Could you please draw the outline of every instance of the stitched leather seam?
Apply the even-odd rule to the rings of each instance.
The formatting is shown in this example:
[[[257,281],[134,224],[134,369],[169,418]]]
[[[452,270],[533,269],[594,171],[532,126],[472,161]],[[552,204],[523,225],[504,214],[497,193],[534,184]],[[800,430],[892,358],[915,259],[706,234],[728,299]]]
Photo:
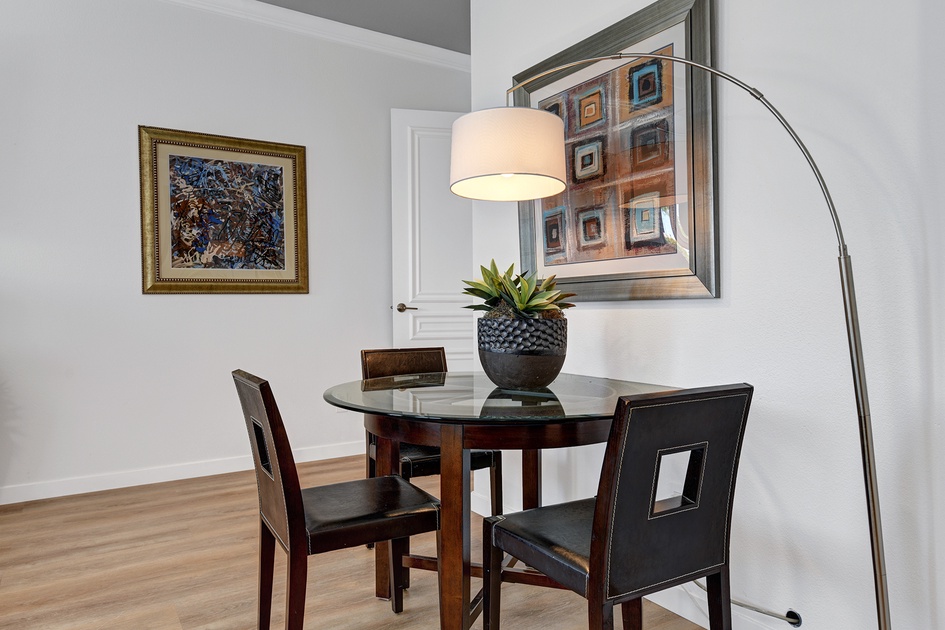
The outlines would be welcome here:
[[[264,521],[271,532],[279,541],[282,545],[284,549],[288,550],[288,545],[282,539],[278,533],[274,530],[272,525],[266,517],[261,511],[260,516],[263,521]]]
[[[727,502],[726,510],[726,514],[731,515],[731,509],[733,481],[736,473],[737,465],[733,465],[730,474],[730,481],[729,486],[730,490]],[[742,436],[746,423],[741,421],[739,433],[734,444],[739,445],[742,440]],[[744,418],[747,413],[746,409],[748,404],[749,399],[747,395],[742,395],[744,399],[743,402],[742,417]],[[726,518],[725,527],[725,539],[728,540],[729,534],[729,526],[730,518]],[[725,549],[726,559],[726,563],[728,560],[728,548]]]
[[[283,512],[285,516],[285,531],[291,540],[291,533],[288,520],[288,513],[285,498],[285,489],[283,483],[279,483],[280,488],[279,497],[282,504]],[[270,527],[274,534],[282,543],[285,549],[288,550],[289,546],[284,542],[272,528],[271,524],[263,513],[260,504],[260,514]],[[275,457],[275,466],[279,468],[280,481],[282,478],[281,463]],[[310,553],[310,541],[306,535],[307,541],[307,546]],[[260,490],[259,486],[258,471],[257,472],[257,489]],[[274,461],[271,453],[268,453],[271,463]],[[250,415],[252,421],[259,422],[256,418]],[[269,445],[267,440],[266,447],[268,449]],[[274,474],[273,472],[273,483],[275,483]],[[262,496],[260,492],[259,496],[261,501]],[[254,439],[252,435],[249,438]],[[263,426],[261,422],[259,426]],[[270,426],[270,433],[271,431],[271,424]]]
[[[490,528],[491,532],[491,542],[494,547],[495,545],[495,535],[496,525],[507,517],[503,515],[496,515],[493,517],[495,520],[492,528]]]
[[[288,546],[275,530],[273,526],[263,513],[262,508],[262,494],[258,468],[254,463],[254,475],[256,480],[257,490],[257,497],[260,505],[259,510],[260,517],[266,524],[270,531],[279,541],[282,545],[284,549],[288,550]],[[282,501],[284,513],[286,513],[286,532],[289,532],[288,525],[287,512],[285,506],[285,498],[283,493],[279,493]],[[249,432],[251,428],[247,427],[251,443],[255,443],[255,435]],[[256,418],[250,415],[251,421],[259,422]],[[280,469],[280,477],[281,475],[281,467]]]
[[[608,540],[608,550],[606,568],[605,593],[609,590],[611,579],[612,544],[614,527],[615,512],[613,509],[609,517],[609,526],[610,534]],[[733,394],[725,396],[720,396],[690,401],[684,401],[684,404],[713,400],[718,400],[737,397],[743,397],[742,418],[745,414],[745,408],[748,402],[748,396],[744,394]],[[634,410],[651,408],[681,404],[680,402],[668,402],[631,408],[628,418],[628,424]],[[617,469],[621,470],[629,431],[624,437]],[[651,588],[672,580],[661,581],[614,597],[621,597],[631,593]],[[619,495],[619,485],[620,477],[618,473],[613,505],[616,506]],[[720,563],[686,574],[687,575],[695,575],[717,566],[721,566],[725,563]],[[727,497],[726,514],[730,513],[732,494],[730,490]],[[724,539],[728,539],[729,518],[725,518]],[[736,444],[740,442],[745,423],[740,423],[740,429],[737,437]],[[731,480],[735,474],[735,466],[733,466],[730,475],[729,489],[731,487]],[[586,579],[585,594],[588,592],[589,574]],[[607,599],[614,599],[612,596]]]
[[[671,449],[659,449],[657,453],[659,454],[665,451],[670,450],[681,452],[687,449],[694,450],[694,447],[705,445],[705,454],[702,459],[702,470],[700,471],[699,484],[695,504],[684,508],[674,509],[666,513],[656,514],[649,514],[646,520],[652,520],[676,514],[698,508],[704,481],[704,474],[709,443],[706,441],[696,443],[678,446]],[[650,502],[651,504],[651,511],[655,501],[658,480],[657,469],[654,467],[653,479]]]
[[[686,574],[658,582],[629,591],[612,596],[608,596],[606,600],[611,601],[623,598],[629,595],[657,587],[668,582],[672,582],[692,575],[694,579],[706,574],[711,569],[723,566],[727,563],[723,562],[708,566],[704,568],[692,571]]]
[[[606,569],[605,593],[609,588],[610,582],[613,541],[615,510],[612,508],[608,521],[608,531],[609,529]],[[615,470],[618,471],[615,488],[613,506],[616,507],[619,495],[620,477],[619,471],[621,471],[626,449],[628,435],[630,431],[626,431],[621,446],[620,455]],[[585,596],[589,595],[589,588],[590,572],[589,570],[585,580]],[[628,417],[628,421],[633,412],[636,408],[631,408]]]

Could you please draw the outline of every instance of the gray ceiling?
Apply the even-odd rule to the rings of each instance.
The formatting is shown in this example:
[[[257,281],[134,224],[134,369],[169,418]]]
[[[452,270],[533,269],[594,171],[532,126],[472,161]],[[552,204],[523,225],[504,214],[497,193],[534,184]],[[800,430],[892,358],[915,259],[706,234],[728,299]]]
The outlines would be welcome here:
[[[467,54],[470,52],[470,0],[259,0],[266,3],[362,28]]]

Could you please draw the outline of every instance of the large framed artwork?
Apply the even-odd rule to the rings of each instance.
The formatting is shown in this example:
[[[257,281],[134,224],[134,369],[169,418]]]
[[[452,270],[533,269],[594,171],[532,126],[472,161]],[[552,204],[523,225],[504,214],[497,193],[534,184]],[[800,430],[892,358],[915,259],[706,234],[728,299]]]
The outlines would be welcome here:
[[[142,220],[142,272],[144,293],[308,293],[305,147],[301,146],[151,127],[139,126],[139,138]]]
[[[556,274],[559,288],[576,294],[575,300],[589,301],[608,300],[719,297],[718,218],[715,193],[715,161],[712,77],[704,71],[666,59],[640,57],[606,60],[576,66],[535,80],[514,92],[515,104],[543,108],[564,120],[567,166],[567,189],[551,198],[519,203],[521,268],[544,277]],[[561,65],[623,52],[650,53],[687,58],[711,66],[711,39],[710,0],[661,0],[513,77],[515,85]]]

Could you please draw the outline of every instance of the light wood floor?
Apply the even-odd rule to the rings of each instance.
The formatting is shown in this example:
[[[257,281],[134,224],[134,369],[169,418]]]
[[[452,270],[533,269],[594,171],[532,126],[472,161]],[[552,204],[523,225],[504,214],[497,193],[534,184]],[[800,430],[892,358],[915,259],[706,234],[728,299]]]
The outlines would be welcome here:
[[[247,629],[255,626],[257,505],[254,476],[251,471],[0,506],[0,628],[23,630],[127,629],[132,630]],[[403,613],[394,616],[387,602],[373,598],[373,552],[362,547],[313,556],[309,562],[309,581],[305,628],[338,630],[371,628],[432,629],[438,626],[436,573],[414,570]],[[514,630],[586,628],[584,600],[570,592],[511,584],[503,586],[503,626]],[[300,465],[303,486],[336,482],[363,476],[363,457],[350,457]],[[644,626],[649,630],[696,630],[700,628],[646,601]],[[273,628],[281,628],[284,587],[284,559],[277,548],[276,579]],[[414,550],[434,556],[434,537],[430,535],[414,539]],[[429,492],[437,493],[437,477],[418,480]],[[473,559],[480,558],[480,545],[472,541]]]

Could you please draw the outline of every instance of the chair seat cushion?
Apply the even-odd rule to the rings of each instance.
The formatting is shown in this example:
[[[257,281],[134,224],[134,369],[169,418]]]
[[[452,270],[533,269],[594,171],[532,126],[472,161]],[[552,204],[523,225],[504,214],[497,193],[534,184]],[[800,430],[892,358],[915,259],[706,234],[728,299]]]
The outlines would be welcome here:
[[[383,476],[303,489],[302,494],[306,528],[309,539],[309,553],[319,553],[324,551],[361,545],[371,542],[401,538],[439,529],[439,500],[398,476]]]
[[[401,443],[400,471],[403,476],[407,478],[430,476],[440,474],[441,464],[440,448],[436,447]]]
[[[401,443],[401,472],[408,477],[417,477],[439,475],[441,467],[441,456],[439,448],[426,446]],[[470,455],[470,470],[478,470],[488,468],[493,465],[494,455],[492,450],[471,450]]]
[[[582,500],[541,507],[500,517],[493,517],[496,521],[493,532],[493,545],[513,555],[563,585],[586,597],[592,527],[596,500],[591,498]]]
[[[441,466],[439,447],[412,444],[401,442],[400,449],[401,473],[408,478],[439,475]],[[494,452],[490,450],[471,450],[470,455],[470,470],[478,470],[492,467],[495,458]],[[376,446],[371,444],[370,456],[376,459]]]

